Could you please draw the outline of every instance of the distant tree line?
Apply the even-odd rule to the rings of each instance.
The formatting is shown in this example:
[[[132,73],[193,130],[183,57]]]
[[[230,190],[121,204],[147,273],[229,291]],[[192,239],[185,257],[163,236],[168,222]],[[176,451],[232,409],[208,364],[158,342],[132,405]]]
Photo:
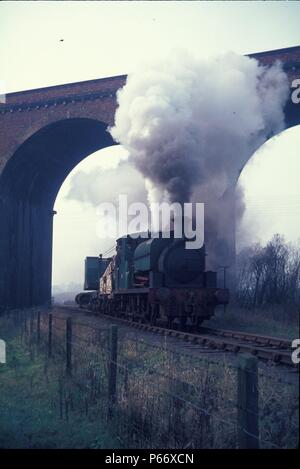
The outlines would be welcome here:
[[[300,244],[294,245],[286,242],[283,236],[277,234],[264,246],[258,243],[241,251],[237,258],[237,300],[240,305],[251,308],[268,304],[284,304],[288,303],[296,305],[300,303]]]

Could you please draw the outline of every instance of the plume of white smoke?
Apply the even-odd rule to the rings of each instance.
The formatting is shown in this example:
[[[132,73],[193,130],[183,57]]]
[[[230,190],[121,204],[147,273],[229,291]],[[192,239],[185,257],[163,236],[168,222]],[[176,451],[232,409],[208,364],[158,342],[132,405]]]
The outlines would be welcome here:
[[[112,245],[117,237],[127,234],[128,230],[132,231],[126,222],[125,214],[120,214],[119,196],[126,196],[126,200],[128,207],[136,202],[142,203],[147,205],[147,191],[145,187],[145,181],[141,174],[124,158],[112,167],[96,166],[87,171],[78,171],[72,176],[66,198],[87,204],[87,209],[94,208],[94,218],[97,235],[101,240],[101,246]],[[145,232],[148,228],[148,219],[146,218],[140,225],[140,230]],[[103,208],[102,204],[111,204],[112,212],[108,212]],[[127,216],[128,224],[134,218],[134,214]]]
[[[89,171],[79,171],[74,174],[70,182],[70,187],[66,198],[90,204],[95,207],[104,202],[110,202],[118,206],[118,194],[127,195],[129,204],[137,201],[147,203],[147,195],[144,180],[138,171],[127,161],[121,160],[116,168],[110,168],[96,167]]]
[[[110,130],[111,135],[129,151],[129,159],[147,180],[148,198],[151,202],[163,199],[167,196],[171,202],[186,202],[190,200],[205,203],[206,223],[206,242],[208,236],[216,241],[213,248],[218,258],[217,250],[227,250],[226,245],[231,242],[233,221],[235,197],[238,206],[237,217],[243,214],[243,203],[241,190],[234,196],[234,188],[241,170],[249,158],[264,141],[284,128],[284,116],[283,109],[287,99],[289,90],[287,77],[279,62],[269,67],[261,66],[255,59],[230,53],[208,60],[197,59],[184,52],[179,52],[162,62],[151,64],[134,74],[128,76],[126,84],[118,93],[118,106],[115,117],[115,125]]]
[[[118,93],[118,107],[115,118],[115,125],[110,131],[115,140],[121,143],[128,151],[132,162],[161,194],[166,190],[171,201],[185,202],[189,200],[195,187],[213,181],[213,189],[222,195],[228,186],[233,183],[238,176],[240,170],[253,152],[271,135],[281,131],[284,123],[283,106],[287,99],[288,87],[287,78],[278,62],[270,68],[263,67],[254,59],[232,53],[210,60],[199,60],[181,52],[162,62],[157,63],[128,77],[126,84]]]

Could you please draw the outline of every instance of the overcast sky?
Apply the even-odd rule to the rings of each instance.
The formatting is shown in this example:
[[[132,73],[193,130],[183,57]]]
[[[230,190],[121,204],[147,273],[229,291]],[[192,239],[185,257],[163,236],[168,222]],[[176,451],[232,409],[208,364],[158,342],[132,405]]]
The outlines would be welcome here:
[[[0,81],[5,84],[5,91],[9,92],[104,77],[132,72],[146,58],[166,57],[172,49],[185,49],[200,57],[208,57],[231,50],[243,54],[300,45],[300,4],[295,2],[130,2],[105,1],[101,2],[0,2]],[[246,210],[242,228],[249,227],[253,241],[266,241],[275,232],[284,233],[289,240],[295,240],[299,237],[300,219],[299,157],[300,139],[300,127],[285,132],[266,143],[251,160],[242,173],[240,183],[245,188]],[[76,168],[65,182],[56,201],[56,215],[54,235],[54,266],[53,275],[54,285],[72,281],[82,283],[84,256],[100,253],[102,246],[95,234],[94,209],[91,204],[78,202],[66,198],[70,185],[70,178],[79,171],[89,172],[110,166],[116,167],[122,150],[115,148],[105,150],[89,157]]]

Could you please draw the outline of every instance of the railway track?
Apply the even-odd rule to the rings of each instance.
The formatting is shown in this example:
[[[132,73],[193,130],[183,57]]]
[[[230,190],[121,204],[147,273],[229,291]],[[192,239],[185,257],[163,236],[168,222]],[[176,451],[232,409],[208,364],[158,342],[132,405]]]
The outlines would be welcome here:
[[[149,332],[176,339],[183,341],[194,347],[200,347],[202,352],[209,351],[216,351],[230,352],[234,354],[243,353],[249,353],[255,355],[259,359],[290,367],[298,368],[292,361],[291,357],[293,350],[291,346],[291,341],[279,338],[254,334],[240,331],[236,331],[203,327],[200,332],[193,333],[151,325],[115,316],[101,314],[101,317],[113,320],[141,331]],[[81,311],[95,316],[95,314],[86,309],[79,310],[74,307],[61,307],[60,309],[76,312]]]
[[[180,339],[195,345],[203,346],[210,349],[221,350],[234,353],[250,353],[256,356],[260,359],[282,364],[289,366],[294,366],[291,359],[292,350],[290,346],[290,342],[279,339],[267,337],[251,335],[246,333],[214,329],[209,329],[209,332],[191,333],[131,322],[129,325],[136,328]]]

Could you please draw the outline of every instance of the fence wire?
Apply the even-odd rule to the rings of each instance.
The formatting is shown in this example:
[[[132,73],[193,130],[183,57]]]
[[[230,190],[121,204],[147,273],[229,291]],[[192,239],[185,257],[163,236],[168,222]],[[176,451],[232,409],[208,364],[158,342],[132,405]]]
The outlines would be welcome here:
[[[254,434],[239,425],[238,386],[238,366],[228,362],[225,355],[218,360],[200,356],[195,356],[169,349],[166,338],[154,344],[126,332],[124,328],[119,328],[117,340],[114,347],[111,328],[80,322],[73,319],[68,334],[66,317],[35,310],[25,310],[12,312],[7,317],[8,323],[28,349],[32,360],[39,356],[44,357],[44,373],[57,389],[49,405],[56,410],[58,418],[70,421],[74,412],[79,413],[88,421],[101,419],[110,424],[124,448],[239,448],[239,436],[242,432],[258,442],[259,446],[265,448],[280,448],[297,447],[299,427],[298,406],[299,385],[287,380],[286,374],[267,364],[259,365],[257,376],[258,380],[259,404],[258,412],[254,412],[259,424],[259,434]],[[251,415],[251,409],[245,409]]]

